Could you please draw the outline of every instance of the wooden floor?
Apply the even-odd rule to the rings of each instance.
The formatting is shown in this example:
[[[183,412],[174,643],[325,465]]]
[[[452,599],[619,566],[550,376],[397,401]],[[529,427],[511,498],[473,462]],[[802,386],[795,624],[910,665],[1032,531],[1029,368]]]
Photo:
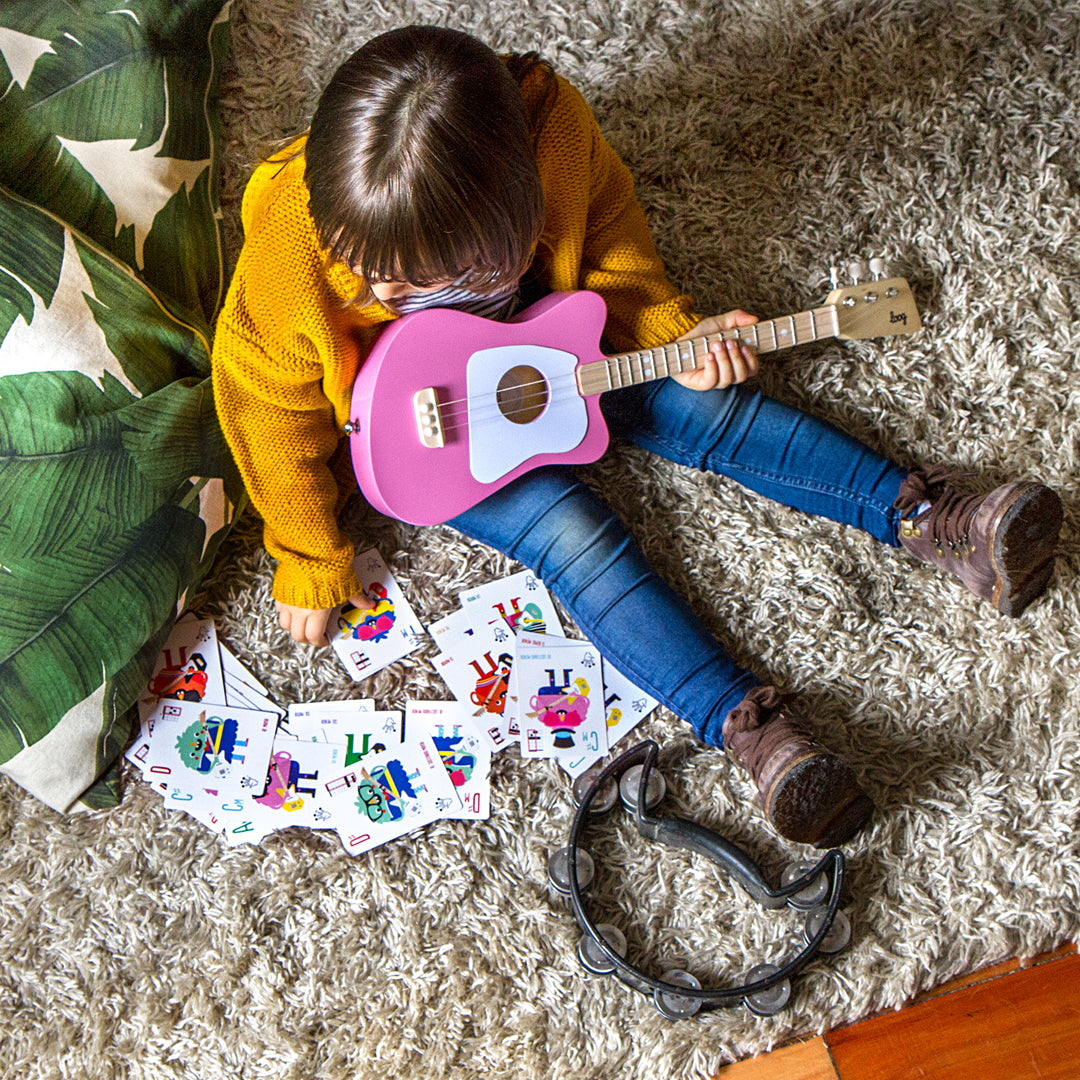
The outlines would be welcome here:
[[[1074,944],[1026,963],[1007,963],[943,986],[920,997],[902,1010],[881,1015],[719,1070],[716,1080],[1002,1080],[1080,1080],[1080,957]]]

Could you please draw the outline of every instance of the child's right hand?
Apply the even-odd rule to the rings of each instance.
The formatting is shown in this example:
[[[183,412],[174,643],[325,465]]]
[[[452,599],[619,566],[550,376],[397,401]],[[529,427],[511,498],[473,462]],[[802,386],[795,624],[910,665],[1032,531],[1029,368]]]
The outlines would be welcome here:
[[[326,630],[330,614],[335,609],[308,609],[297,607],[275,600],[279,625],[290,634],[296,642],[322,646],[329,644]],[[348,603],[358,609],[366,610],[376,605],[374,600],[361,593],[349,598]]]

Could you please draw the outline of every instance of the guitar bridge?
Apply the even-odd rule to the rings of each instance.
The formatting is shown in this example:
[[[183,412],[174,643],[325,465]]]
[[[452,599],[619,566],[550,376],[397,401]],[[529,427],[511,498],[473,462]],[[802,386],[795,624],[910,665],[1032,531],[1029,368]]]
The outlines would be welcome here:
[[[413,397],[414,411],[419,437],[424,446],[431,448],[441,448],[446,444],[436,388],[426,388],[416,392]]]

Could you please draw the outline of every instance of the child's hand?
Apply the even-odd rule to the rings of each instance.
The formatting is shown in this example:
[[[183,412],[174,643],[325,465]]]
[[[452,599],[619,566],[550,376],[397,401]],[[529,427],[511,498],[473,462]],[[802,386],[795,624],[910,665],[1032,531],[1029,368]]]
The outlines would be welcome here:
[[[278,615],[279,625],[288,632],[296,642],[323,646],[329,644],[326,630],[330,614],[335,609],[308,609],[297,607],[275,600],[275,604]],[[368,610],[376,603],[364,594],[364,592],[349,598],[348,603],[361,610]]]
[[[711,342],[703,367],[670,376],[691,390],[702,391],[718,388],[722,389],[746,380],[758,372],[758,359],[756,353],[748,345],[731,340]],[[756,323],[757,318],[741,310],[735,310],[722,315],[705,318],[691,331],[676,340],[680,341],[689,340]]]

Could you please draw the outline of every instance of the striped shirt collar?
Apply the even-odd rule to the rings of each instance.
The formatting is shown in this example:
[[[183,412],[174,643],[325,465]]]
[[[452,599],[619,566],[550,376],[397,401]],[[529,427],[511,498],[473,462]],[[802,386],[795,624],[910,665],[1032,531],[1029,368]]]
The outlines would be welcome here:
[[[517,295],[517,287],[495,294],[477,294],[456,282],[436,291],[414,293],[393,302],[392,309],[403,315],[425,309],[438,307],[452,308],[491,319],[505,319],[512,316]]]

